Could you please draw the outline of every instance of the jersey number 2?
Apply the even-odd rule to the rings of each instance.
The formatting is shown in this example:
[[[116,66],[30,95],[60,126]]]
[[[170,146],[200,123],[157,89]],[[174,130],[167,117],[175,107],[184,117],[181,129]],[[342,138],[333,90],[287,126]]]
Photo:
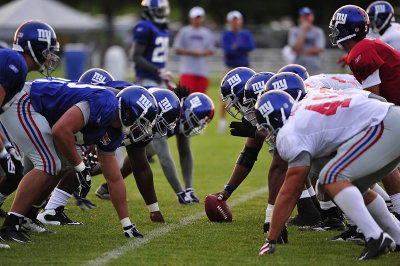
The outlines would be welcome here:
[[[309,110],[314,111],[327,116],[335,115],[337,112],[337,110],[339,107],[344,108],[348,108],[350,104],[351,100],[351,98],[348,98],[342,101],[336,101],[318,104],[317,104],[306,106],[306,109]]]
[[[167,53],[168,49],[169,38],[167,37],[157,37],[155,40],[155,44],[157,47],[153,50],[152,57],[152,62],[157,63],[162,63],[166,62]]]

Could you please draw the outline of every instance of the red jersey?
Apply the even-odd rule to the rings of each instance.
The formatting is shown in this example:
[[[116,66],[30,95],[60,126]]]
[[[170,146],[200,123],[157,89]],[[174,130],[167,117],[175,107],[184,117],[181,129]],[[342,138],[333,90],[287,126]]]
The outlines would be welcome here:
[[[378,69],[381,82],[379,86],[380,95],[389,101],[395,103],[396,105],[400,105],[400,53],[382,41],[377,39],[363,39],[352,48],[347,58],[347,62],[356,79],[361,83],[369,76]]]

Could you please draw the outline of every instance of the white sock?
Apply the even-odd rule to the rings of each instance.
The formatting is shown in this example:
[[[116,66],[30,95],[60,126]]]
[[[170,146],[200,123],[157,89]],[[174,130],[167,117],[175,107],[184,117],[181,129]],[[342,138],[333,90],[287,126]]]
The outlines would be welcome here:
[[[123,228],[124,228],[131,225],[132,224],[129,217],[127,217],[120,220],[120,221]]]
[[[314,188],[311,186],[308,188],[307,187],[308,192],[311,198],[312,197],[315,195],[316,195]]]
[[[270,204],[269,203],[266,210],[266,214],[265,223],[271,222],[273,210],[274,209],[274,205]]]
[[[336,206],[333,201],[320,201],[320,206],[322,210],[327,210],[333,207],[337,207]]]
[[[301,195],[300,198],[300,199],[305,198],[310,198],[310,195],[307,189],[306,189],[304,190],[303,190]]]
[[[69,199],[72,195],[64,191],[57,188],[55,188],[45,208],[45,209],[49,209],[53,210],[60,206],[66,206],[67,203]]]
[[[395,212],[400,214],[400,193],[396,193],[398,194],[391,195],[389,196],[391,201],[393,205],[393,208]]]
[[[379,184],[375,184],[375,186],[371,189],[374,191],[382,197],[385,201],[389,201],[390,199],[389,195],[386,192]]]
[[[3,204],[8,197],[10,195],[4,195],[0,193],[0,205]]]
[[[400,228],[395,220],[394,216],[390,213],[386,207],[386,203],[380,195],[378,195],[372,202],[367,205],[367,208],[369,212],[370,212],[372,216],[383,231],[386,232],[395,240],[396,244],[400,244]]]
[[[350,186],[345,188],[338,193],[334,198],[334,200],[340,209],[356,224],[364,235],[366,239],[372,238],[376,239],[380,237],[382,230],[377,224],[374,220],[371,215],[368,211],[366,207],[362,196],[358,189],[354,186]]]

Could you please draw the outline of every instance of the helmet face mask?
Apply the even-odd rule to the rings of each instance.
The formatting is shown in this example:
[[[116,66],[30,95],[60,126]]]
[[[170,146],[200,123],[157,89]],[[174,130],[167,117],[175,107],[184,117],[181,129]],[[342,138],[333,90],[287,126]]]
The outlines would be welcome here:
[[[157,1],[151,0],[143,0],[142,3],[143,9],[144,7],[144,12],[147,18],[158,24],[163,24],[168,22],[168,18],[170,14],[170,11],[169,4],[168,0],[155,0]]]

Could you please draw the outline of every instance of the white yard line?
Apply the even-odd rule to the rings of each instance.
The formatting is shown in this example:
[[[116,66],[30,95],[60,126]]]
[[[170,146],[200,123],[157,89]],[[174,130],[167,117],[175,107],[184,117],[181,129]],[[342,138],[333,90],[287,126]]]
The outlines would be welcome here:
[[[124,245],[111,251],[105,252],[99,257],[93,260],[88,261],[85,265],[104,265],[114,259],[116,259],[128,252],[139,248],[153,240],[153,239],[161,237],[171,231],[194,223],[197,220],[204,216],[206,212],[200,212],[195,214],[188,216],[176,223],[168,224],[160,228],[155,229],[147,233],[144,238],[133,239]],[[238,204],[240,204],[257,196],[268,191],[268,187],[264,187],[260,189],[238,197],[234,200],[229,202],[229,206],[233,207]]]

